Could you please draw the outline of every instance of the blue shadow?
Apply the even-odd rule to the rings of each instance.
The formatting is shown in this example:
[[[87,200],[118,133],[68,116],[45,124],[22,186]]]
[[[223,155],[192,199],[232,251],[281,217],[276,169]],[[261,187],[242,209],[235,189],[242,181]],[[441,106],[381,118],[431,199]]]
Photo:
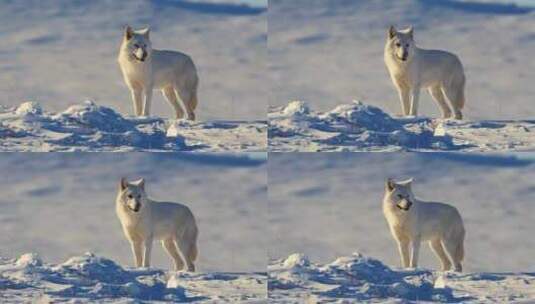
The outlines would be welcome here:
[[[461,10],[467,12],[474,13],[487,14],[506,15],[525,14],[529,13],[535,9],[535,8],[525,7],[520,6],[513,4],[490,3],[486,3],[470,1],[439,0],[418,0],[420,3],[429,7],[434,7],[438,6],[452,9]]]
[[[154,0],[154,4],[167,7],[174,7],[199,13],[209,14],[230,15],[256,15],[264,13],[268,8],[257,7],[253,7],[243,4],[220,3],[200,2],[193,2],[186,0]]]

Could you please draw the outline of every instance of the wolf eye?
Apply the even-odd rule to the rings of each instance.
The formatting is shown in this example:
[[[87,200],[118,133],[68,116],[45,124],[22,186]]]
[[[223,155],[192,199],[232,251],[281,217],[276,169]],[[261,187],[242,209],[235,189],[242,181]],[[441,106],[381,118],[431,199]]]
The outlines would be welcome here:
[[[133,197],[130,193],[128,196],[129,199],[132,199]]]
[[[400,43],[396,43],[396,47],[400,47],[402,45]]]

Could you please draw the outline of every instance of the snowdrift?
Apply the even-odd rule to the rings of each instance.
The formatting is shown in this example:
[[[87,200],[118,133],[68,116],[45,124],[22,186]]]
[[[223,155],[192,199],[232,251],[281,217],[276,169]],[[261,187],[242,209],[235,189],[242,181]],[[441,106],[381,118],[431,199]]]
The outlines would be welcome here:
[[[535,274],[462,273],[440,272],[435,272],[428,270],[398,270],[392,269],[378,260],[356,253],[347,257],[340,257],[330,264],[316,264],[311,262],[302,254],[294,254],[285,259],[272,261],[268,268],[268,287],[270,300],[279,303],[311,301],[311,302],[376,303],[390,301],[405,301],[456,303],[486,303],[491,302],[500,303],[535,299],[535,294],[531,286],[535,281]]]
[[[84,103],[71,106],[66,110],[59,113],[46,113],[37,102],[26,102],[17,107],[4,109],[0,109],[0,151],[141,151],[266,151],[266,122],[258,121],[247,122],[243,121],[194,122],[179,120],[169,120],[153,117],[142,118],[132,117],[125,117],[110,108],[97,105],[89,100]]]
[[[55,265],[44,264],[36,254],[25,254],[16,259],[10,260],[0,259],[0,298],[2,303],[16,303],[38,301],[58,302],[72,300],[77,303],[92,302],[104,303],[131,300],[183,302],[234,302],[239,300],[250,301],[266,299],[266,275],[259,273],[167,273],[161,270],[153,269],[124,269],[111,260],[86,253],[85,255],[73,257],[63,263]]]
[[[535,121],[458,121],[423,117],[409,118],[401,118],[393,117],[379,108],[356,101],[350,104],[342,104],[330,111],[322,113],[313,111],[304,102],[294,101],[283,107],[273,108],[268,112],[269,126],[268,132],[270,151],[382,151],[485,151],[522,151],[535,149],[535,139],[531,134],[535,129]]]

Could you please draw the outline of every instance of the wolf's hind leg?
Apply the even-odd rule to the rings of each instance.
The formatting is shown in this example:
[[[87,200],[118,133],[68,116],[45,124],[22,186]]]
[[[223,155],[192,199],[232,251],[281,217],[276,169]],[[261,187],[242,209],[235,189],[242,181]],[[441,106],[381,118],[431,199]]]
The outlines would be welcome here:
[[[168,102],[173,108],[177,119],[180,119],[184,117],[184,112],[182,109],[181,105],[180,105],[176,94],[173,88],[172,87],[168,87],[162,90],[162,92],[165,98]]]
[[[436,86],[434,87],[429,88],[429,93],[438,104],[442,113],[442,118],[449,118],[453,115],[448,104],[447,103],[443,93],[440,87]]]
[[[174,262],[175,270],[175,271],[179,271],[183,269],[184,268],[184,264],[180,255],[173,240],[171,239],[167,239],[162,241],[162,245],[166,251],[172,258]]]
[[[440,240],[436,239],[429,242],[429,244],[432,250],[438,258],[440,261],[441,265],[441,269],[442,271],[446,271],[450,269],[451,267],[451,263],[443,248],[441,243]]]

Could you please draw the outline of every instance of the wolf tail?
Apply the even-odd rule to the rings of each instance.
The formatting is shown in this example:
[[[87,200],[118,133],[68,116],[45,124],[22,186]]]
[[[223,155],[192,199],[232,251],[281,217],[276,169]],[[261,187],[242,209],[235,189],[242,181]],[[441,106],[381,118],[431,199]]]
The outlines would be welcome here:
[[[463,227],[462,231],[462,235],[457,245],[455,253],[456,260],[460,262],[461,261],[463,261],[464,257],[464,246],[465,232]]]
[[[458,261],[463,261],[464,257],[464,242],[460,242],[457,247],[456,252],[456,254],[455,252]]]
[[[195,110],[198,104],[198,101],[197,92],[195,91],[192,96],[191,101],[190,99],[190,103],[192,110]]]
[[[465,89],[465,85],[466,79],[465,81],[465,76],[463,75],[461,80],[461,84],[459,87],[459,89],[457,101],[458,107],[459,109],[463,109],[465,105],[465,97],[464,93]]]
[[[192,262],[196,260],[198,256],[198,249],[197,245],[198,233],[198,229],[195,223],[194,223],[191,229],[190,234],[191,232],[192,242],[191,247],[188,253],[188,259]]]
[[[192,111],[195,110],[198,105],[199,101],[198,100],[198,94],[197,94],[199,86],[199,77],[198,77],[196,69],[194,67],[194,74],[189,80],[187,85],[189,89],[191,95],[189,102],[189,106]]]

